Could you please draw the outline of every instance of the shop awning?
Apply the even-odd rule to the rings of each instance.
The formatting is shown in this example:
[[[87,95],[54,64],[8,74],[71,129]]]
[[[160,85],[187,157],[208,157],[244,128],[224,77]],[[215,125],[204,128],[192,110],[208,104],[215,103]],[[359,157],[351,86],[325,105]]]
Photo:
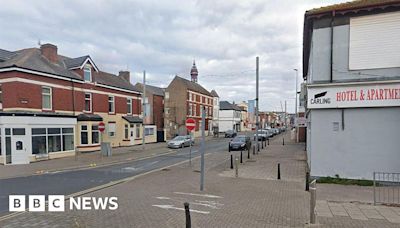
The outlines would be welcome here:
[[[143,123],[143,119],[142,119],[137,116],[123,116],[124,119],[130,123]]]
[[[80,121],[103,121],[103,118],[99,115],[95,114],[91,114],[83,113],[85,114],[81,114],[77,116],[77,120]]]

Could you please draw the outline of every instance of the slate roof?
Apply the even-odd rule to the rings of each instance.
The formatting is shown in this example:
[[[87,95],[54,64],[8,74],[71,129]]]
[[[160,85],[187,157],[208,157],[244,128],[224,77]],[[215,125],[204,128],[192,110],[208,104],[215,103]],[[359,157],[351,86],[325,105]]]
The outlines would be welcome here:
[[[84,63],[87,58],[91,58],[87,55],[85,56],[83,56],[75,58],[66,58],[64,61],[65,64],[68,69],[79,67]]]
[[[165,97],[164,96],[164,89],[162,88],[150,85],[147,85],[146,83],[146,93],[148,92],[153,94],[156,95]],[[135,86],[138,91],[143,92],[143,84],[141,83],[137,83]]]
[[[215,97],[219,97],[219,96],[215,90],[212,90],[211,93],[212,96]]]
[[[2,49],[0,49],[0,61],[4,61],[9,59],[15,55],[17,55],[13,52],[12,52]]]
[[[211,93],[199,84],[188,80],[184,78],[178,76],[174,76],[176,77],[172,80],[174,81],[178,81],[184,84],[189,90],[197,92],[208,96],[212,96]]]
[[[141,117],[135,116],[124,116],[121,118],[124,118],[126,120],[130,123],[143,123],[143,119],[139,118]]]
[[[83,81],[82,77],[71,69],[82,65],[86,59],[91,57],[88,55],[76,58],[70,58],[62,55],[58,55],[58,62],[54,63],[42,56],[39,48],[28,48],[12,52],[0,49],[0,61],[0,69],[2,68],[17,67],[30,70],[54,75],[76,80]],[[100,84],[136,92],[139,92],[131,83],[124,78],[110,73],[99,71],[100,72],[93,71],[92,75],[94,82]]]
[[[228,101],[220,101],[219,104],[219,109],[222,110],[232,110],[241,111],[240,107],[237,106],[237,105],[229,103]]]

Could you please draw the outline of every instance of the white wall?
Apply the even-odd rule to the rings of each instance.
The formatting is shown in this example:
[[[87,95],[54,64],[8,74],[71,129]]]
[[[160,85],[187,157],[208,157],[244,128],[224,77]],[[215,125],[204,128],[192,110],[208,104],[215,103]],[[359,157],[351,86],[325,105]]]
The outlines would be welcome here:
[[[310,145],[308,153],[308,158],[311,165],[311,176],[333,176],[337,174],[342,177],[356,179],[371,179],[374,171],[391,172],[400,172],[400,142],[399,138],[400,126],[400,107],[394,108],[370,108],[344,109],[344,129],[342,129],[342,113],[341,109],[320,110],[312,110],[310,117],[311,122],[308,145]],[[334,129],[334,122],[339,123],[337,132]]]

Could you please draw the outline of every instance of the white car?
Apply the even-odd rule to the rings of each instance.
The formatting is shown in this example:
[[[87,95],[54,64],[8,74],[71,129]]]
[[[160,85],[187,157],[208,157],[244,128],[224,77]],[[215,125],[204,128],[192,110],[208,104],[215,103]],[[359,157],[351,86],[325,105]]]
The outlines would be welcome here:
[[[170,148],[182,148],[188,146],[190,146],[190,144],[194,145],[194,140],[192,139],[191,141],[191,136],[187,135],[188,136],[177,136],[173,139],[168,142],[167,145]]]

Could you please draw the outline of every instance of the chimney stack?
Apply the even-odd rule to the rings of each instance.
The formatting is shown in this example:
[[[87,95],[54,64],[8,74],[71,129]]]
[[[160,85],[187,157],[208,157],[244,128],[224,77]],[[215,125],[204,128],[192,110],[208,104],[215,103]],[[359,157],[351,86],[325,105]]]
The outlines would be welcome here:
[[[40,46],[41,54],[47,59],[51,62],[53,63],[57,63],[58,61],[57,46],[56,46],[52,44],[48,43]]]
[[[119,77],[122,77],[130,83],[130,72],[128,71],[119,71]]]

